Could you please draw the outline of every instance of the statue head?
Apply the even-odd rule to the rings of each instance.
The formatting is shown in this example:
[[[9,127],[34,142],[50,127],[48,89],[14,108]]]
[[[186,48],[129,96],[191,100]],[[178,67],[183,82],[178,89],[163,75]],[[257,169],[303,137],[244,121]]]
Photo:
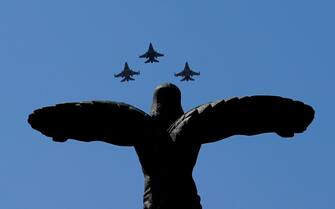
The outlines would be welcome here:
[[[156,87],[153,97],[153,101],[151,109],[151,115],[163,125],[166,129],[179,117],[183,114],[183,110],[181,104],[181,93],[179,89],[176,85],[169,83],[164,83]]]

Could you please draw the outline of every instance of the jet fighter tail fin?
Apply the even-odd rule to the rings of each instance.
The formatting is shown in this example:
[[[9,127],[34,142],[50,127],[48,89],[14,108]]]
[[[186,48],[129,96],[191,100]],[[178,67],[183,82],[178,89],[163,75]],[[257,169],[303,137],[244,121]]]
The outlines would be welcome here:
[[[148,62],[152,63],[155,62],[159,62],[157,59],[153,58],[149,58],[149,59],[144,62],[146,63],[150,63]]]

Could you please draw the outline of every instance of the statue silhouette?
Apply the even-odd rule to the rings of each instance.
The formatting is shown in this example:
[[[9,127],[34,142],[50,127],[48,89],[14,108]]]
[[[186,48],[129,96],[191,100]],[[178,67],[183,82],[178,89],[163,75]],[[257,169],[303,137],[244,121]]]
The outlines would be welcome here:
[[[184,114],[181,104],[181,93],[177,86],[167,83],[157,87],[154,94],[150,115],[128,104],[108,101],[96,101],[59,104],[35,110],[29,117],[28,121],[32,127],[47,136],[52,137],[54,141],[63,142],[70,138],[85,142],[94,141],[101,141],[122,146],[134,146],[142,167],[145,181],[144,202],[144,209],[201,209],[200,198],[192,174],[201,145],[207,143],[214,142],[235,135],[252,135],[270,132],[274,132],[283,137],[291,137],[296,133],[300,133],[304,131],[314,118],[314,112],[313,108],[301,102],[275,96],[254,96],[239,98],[234,98],[226,101],[222,100],[198,106]]]

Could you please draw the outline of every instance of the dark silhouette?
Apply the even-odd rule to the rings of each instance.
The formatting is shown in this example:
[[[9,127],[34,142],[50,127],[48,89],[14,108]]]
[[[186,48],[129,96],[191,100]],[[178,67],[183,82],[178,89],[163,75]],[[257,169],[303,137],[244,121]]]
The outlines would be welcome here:
[[[159,53],[158,52],[154,50],[152,43],[150,43],[149,46],[148,50],[144,54],[139,56],[139,58],[144,58],[148,59],[144,62],[147,63],[159,62],[156,58],[163,56],[164,56],[163,54]]]
[[[64,103],[35,110],[29,117],[28,121],[32,127],[56,141],[63,142],[70,138],[87,142],[96,140],[123,146],[134,146],[142,166],[145,181],[144,202],[144,209],[201,209],[200,199],[192,174],[201,145],[205,143],[214,142],[235,135],[254,135],[269,132],[273,132],[283,137],[291,137],[296,133],[300,133],[304,131],[314,118],[314,112],[313,108],[301,102],[275,96],[255,96],[231,99],[226,101],[222,100],[198,106],[184,114],[181,104],[181,93],[177,86],[167,83],[157,87],[155,91],[150,115],[128,104],[115,102],[96,101],[76,103]]]
[[[114,74],[115,79],[116,78],[118,77],[122,77],[124,78],[120,81],[122,82],[126,81],[128,82],[130,80],[136,80],[132,78],[132,76],[137,75],[141,74],[140,73],[139,71],[134,71],[130,69],[127,62],[126,61],[124,67],[123,71],[122,71],[118,74]]]
[[[184,69],[180,72],[179,73],[175,73],[175,75],[176,77],[181,76],[184,78],[180,80],[183,81],[189,81],[189,80],[193,81],[195,80],[191,77],[196,75],[196,76],[200,75],[200,72],[196,72],[192,70],[191,69],[189,66],[188,62],[186,62],[185,65]]]

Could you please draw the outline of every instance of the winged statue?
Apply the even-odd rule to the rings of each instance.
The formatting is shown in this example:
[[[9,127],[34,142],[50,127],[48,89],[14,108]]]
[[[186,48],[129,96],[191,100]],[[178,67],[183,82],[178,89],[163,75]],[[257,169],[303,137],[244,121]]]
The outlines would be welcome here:
[[[170,83],[164,83],[155,89],[150,115],[131,105],[119,102],[109,101],[97,101],[66,103],[40,108],[29,115],[28,121],[32,128],[36,130],[58,142],[64,142],[69,139],[79,140],[84,142],[99,141],[121,146],[133,146],[138,156],[143,171],[145,184],[143,201],[145,209],[202,209],[200,198],[192,174],[200,149],[203,144],[215,142],[236,135],[253,135],[265,133],[274,133],[282,137],[292,137],[297,133],[304,132],[314,118],[314,111],[312,107],[299,101],[275,96],[249,96],[216,101],[198,106],[185,113],[181,105],[181,93],[178,87]]]

